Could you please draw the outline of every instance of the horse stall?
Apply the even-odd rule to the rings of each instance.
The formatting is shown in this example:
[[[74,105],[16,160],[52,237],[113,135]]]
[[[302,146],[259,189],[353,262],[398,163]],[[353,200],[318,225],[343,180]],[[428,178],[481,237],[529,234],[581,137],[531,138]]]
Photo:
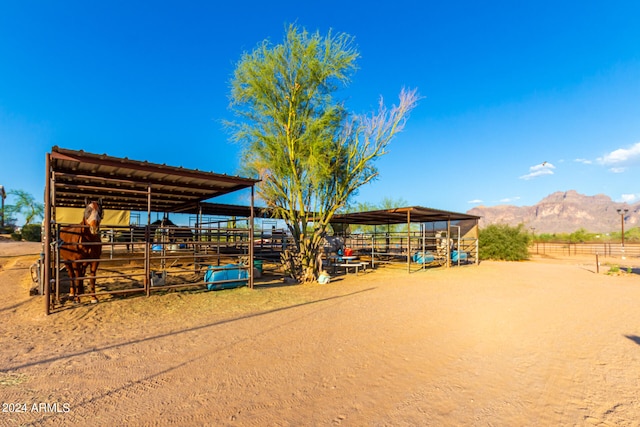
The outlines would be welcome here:
[[[408,272],[435,266],[449,266],[465,264],[478,264],[478,241],[479,233],[477,216],[422,207],[403,207],[390,209],[335,215],[331,223],[334,233],[343,237],[345,246],[353,250],[360,260],[365,261],[373,267],[382,264],[406,264]]]
[[[149,294],[174,288],[197,287],[213,290],[254,284],[254,187],[257,180],[96,154],[53,147],[46,157],[45,214],[43,233],[43,251],[40,287],[45,296],[46,314],[72,304],[89,301],[94,302],[134,293]],[[226,205],[205,202],[210,199],[239,191],[250,191],[250,207]],[[189,215],[196,218],[195,224],[177,226],[169,218],[180,215]],[[129,224],[132,213],[141,219],[144,224]],[[152,222],[152,213],[163,218]]]

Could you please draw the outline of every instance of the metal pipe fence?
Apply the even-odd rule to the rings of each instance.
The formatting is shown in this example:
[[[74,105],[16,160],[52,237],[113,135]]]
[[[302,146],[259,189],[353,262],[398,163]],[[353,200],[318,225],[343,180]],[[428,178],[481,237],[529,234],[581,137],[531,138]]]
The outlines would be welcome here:
[[[463,237],[456,233],[449,234],[446,230],[424,230],[419,231],[387,233],[350,234],[345,240],[345,246],[349,247],[362,256],[370,256],[372,265],[386,263],[408,263],[407,259],[413,264],[422,268],[435,265],[460,265],[462,261],[460,256],[451,259],[453,253],[464,253],[464,263],[477,263],[478,255],[478,240],[474,238]]]
[[[530,254],[535,255],[575,256],[592,255],[597,255],[605,257],[625,257],[640,258],[640,244],[634,243],[626,243],[624,246],[620,243],[558,243],[534,242],[529,250]]]
[[[99,259],[75,261],[73,263],[100,261],[97,276],[83,275],[78,280],[96,279],[96,293],[82,293],[83,297],[139,293],[149,293],[153,290],[230,283],[239,280],[207,280],[205,273],[226,270],[225,264],[232,263],[237,265],[237,270],[247,270],[247,278],[253,273],[249,261],[249,248],[252,244],[250,237],[251,231],[247,219],[237,219],[230,223],[221,222],[202,224],[198,227],[160,227],[149,231],[150,226],[113,226],[103,227],[101,242],[89,243],[83,241],[83,245],[102,245],[102,254]],[[60,244],[59,235],[60,229],[73,224],[54,224],[53,265],[52,290],[53,296],[52,309],[63,307],[70,280],[63,268],[64,263],[59,254]]]

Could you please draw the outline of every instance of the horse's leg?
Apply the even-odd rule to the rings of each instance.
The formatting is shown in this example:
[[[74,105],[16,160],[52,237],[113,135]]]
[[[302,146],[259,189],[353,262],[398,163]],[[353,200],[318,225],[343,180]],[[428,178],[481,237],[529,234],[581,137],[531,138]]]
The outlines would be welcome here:
[[[95,284],[96,280],[95,277],[97,273],[99,262],[91,262],[90,265],[90,275],[92,276],[90,280],[90,287],[91,293],[95,293]],[[98,301],[97,296],[93,295],[91,302],[93,303],[97,303]]]
[[[69,277],[69,298],[76,303],[76,299],[78,294],[77,277],[77,272],[73,262],[69,262],[65,264]]]
[[[78,293],[76,298],[77,302],[80,302],[80,295],[82,295],[85,293],[84,288],[84,277],[86,273],[86,263],[79,263],[77,269],[78,269],[77,288]]]

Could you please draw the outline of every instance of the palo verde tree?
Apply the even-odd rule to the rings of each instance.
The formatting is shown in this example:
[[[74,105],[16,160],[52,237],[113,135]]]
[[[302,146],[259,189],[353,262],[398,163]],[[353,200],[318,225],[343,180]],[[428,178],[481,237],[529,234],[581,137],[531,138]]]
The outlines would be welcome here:
[[[329,33],[326,37],[290,25],[281,44],[274,45],[265,40],[252,52],[242,54],[231,83],[231,108],[241,120],[230,123],[234,140],[244,145],[242,159],[244,172],[262,179],[257,188],[258,195],[273,211],[275,216],[284,219],[295,241],[295,250],[284,253],[283,260],[287,269],[295,279],[306,282],[316,279],[321,266],[320,258],[323,238],[333,215],[347,204],[358,188],[374,179],[378,173],[373,162],[387,152],[387,147],[393,136],[402,129],[410,111],[414,108],[418,97],[415,90],[401,90],[399,105],[387,110],[381,100],[378,112],[365,116],[350,114],[341,102],[333,97],[335,92],[348,82],[356,67],[357,52],[349,35]]]
[[[8,194],[14,198],[16,202],[11,205],[6,206],[6,209],[9,215],[13,215],[20,214],[24,216],[25,220],[25,226],[29,225],[33,221],[43,217],[44,213],[44,205],[36,201],[32,195],[23,190],[11,190]]]

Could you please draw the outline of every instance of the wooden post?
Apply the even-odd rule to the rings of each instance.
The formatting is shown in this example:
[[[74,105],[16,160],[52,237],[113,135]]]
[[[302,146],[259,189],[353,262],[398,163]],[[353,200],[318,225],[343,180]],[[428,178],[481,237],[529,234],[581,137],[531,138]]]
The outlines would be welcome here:
[[[152,243],[150,226],[151,224],[151,187],[149,184],[147,191],[147,224],[145,228],[145,251],[144,274],[144,285],[146,292],[147,297],[149,297],[151,289],[150,278],[150,265],[151,247]]]
[[[50,153],[47,153],[45,162],[46,166],[45,196],[44,225],[45,230],[44,243],[44,259],[43,274],[41,278],[43,281],[45,300],[45,311],[46,315],[50,315],[50,296],[51,262],[51,200],[50,195],[51,185],[51,170]]]

